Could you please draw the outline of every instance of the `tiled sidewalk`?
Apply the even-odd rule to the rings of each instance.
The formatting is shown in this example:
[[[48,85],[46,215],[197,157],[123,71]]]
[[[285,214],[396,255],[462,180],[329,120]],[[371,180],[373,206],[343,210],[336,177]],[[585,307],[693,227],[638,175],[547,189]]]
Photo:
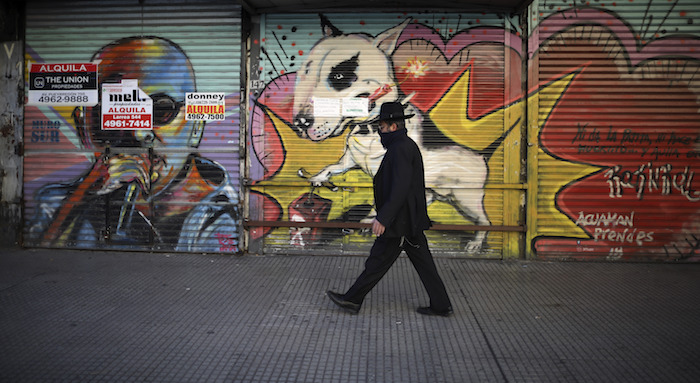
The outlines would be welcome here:
[[[359,315],[348,315],[337,309],[325,296],[326,289],[344,290],[361,271],[363,257],[276,256],[272,257],[227,257],[218,255],[39,250],[0,250],[0,382],[481,382],[695,382],[700,380],[700,265],[585,263],[505,262],[486,260],[438,259],[438,265],[453,301],[456,314],[449,318],[423,317],[414,310],[428,301],[409,260],[402,257],[367,299]]]

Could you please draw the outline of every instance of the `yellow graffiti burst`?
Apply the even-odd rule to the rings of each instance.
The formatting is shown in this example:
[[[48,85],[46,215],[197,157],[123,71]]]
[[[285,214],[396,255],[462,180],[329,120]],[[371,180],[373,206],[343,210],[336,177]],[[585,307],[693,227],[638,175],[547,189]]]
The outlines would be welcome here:
[[[539,110],[537,121],[537,129],[531,132],[531,141],[536,144],[529,153],[530,163],[533,168],[529,173],[534,174],[532,183],[536,183],[531,189],[529,216],[538,226],[529,228],[530,236],[534,237],[538,235],[561,235],[569,237],[589,238],[588,234],[566,215],[560,212],[556,205],[556,196],[563,188],[581,178],[596,172],[600,171],[601,167],[561,160],[544,151],[539,142],[539,135],[555,105],[566,90],[568,83],[564,84],[563,80],[573,75],[569,75],[563,79],[556,81],[528,98],[528,105],[531,110]],[[541,171],[545,167],[557,171]]]
[[[283,210],[282,220],[288,220],[288,208],[297,197],[310,190],[309,181],[298,176],[300,168],[306,170],[307,174],[316,174],[329,164],[335,163],[343,156],[348,130],[339,136],[315,142],[300,137],[280,118],[267,108],[262,107],[279,134],[286,153],[283,165],[272,178],[255,183],[250,189],[266,194],[279,203]],[[485,148],[514,126],[512,133],[519,135],[520,129],[525,123],[525,99],[521,99],[476,119],[470,119],[467,115],[469,95],[469,70],[467,70],[432,109],[428,114],[439,130],[456,143],[477,150]],[[567,231],[568,236],[586,234],[567,217],[555,208],[556,193],[564,186],[583,176],[600,170],[596,167],[559,160],[547,154],[541,149],[537,149],[536,154],[541,161],[556,161],[561,173],[539,175],[539,182],[549,186],[538,189],[540,205],[528,207],[548,216],[548,226],[553,225]],[[332,201],[332,206],[328,220],[339,218],[350,206],[362,204],[373,204],[371,178],[360,170],[352,170],[346,173],[331,177],[330,181],[341,185],[351,191],[334,191],[324,188],[316,189],[315,193]],[[557,101],[564,93],[577,73],[571,73],[541,88],[527,97],[528,108],[538,108],[542,126],[554,109]],[[453,208],[443,203],[434,203],[429,210],[447,219],[447,223],[460,224],[469,223]],[[502,200],[498,186],[504,180],[495,178],[495,172],[490,172],[488,182],[492,187],[486,189],[486,200]],[[411,63],[414,73],[421,73],[426,67],[416,61]],[[503,144],[491,159],[498,157],[503,158]],[[498,215],[491,209],[487,207],[487,215],[492,216]],[[544,98],[538,97],[543,93],[548,96]]]
[[[439,129],[448,137],[458,144],[477,150],[483,149],[496,140],[503,134],[504,130],[509,128],[518,120],[523,121],[523,99],[512,104],[498,109],[476,119],[470,119],[467,115],[469,109],[470,87],[470,77],[471,69],[465,71],[428,114]],[[507,122],[505,115],[510,116]]]
[[[251,189],[268,195],[279,203],[283,210],[282,220],[288,220],[288,214],[287,207],[291,205],[294,200],[304,193],[309,192],[311,187],[309,181],[299,176],[299,170],[302,169],[313,176],[329,164],[336,163],[341,157],[344,151],[346,138],[348,131],[346,130],[342,135],[315,142],[298,136],[284,121],[267,108],[263,108],[265,112],[272,122],[279,135],[286,154],[281,168],[273,177],[256,183]],[[329,217],[331,219],[342,214],[343,202],[343,192],[333,192],[326,188],[315,189],[316,194],[333,201]],[[344,175],[340,175],[332,178],[331,182],[340,182],[336,180]],[[371,180],[366,175],[368,181],[371,187]],[[351,176],[348,171],[345,178]]]

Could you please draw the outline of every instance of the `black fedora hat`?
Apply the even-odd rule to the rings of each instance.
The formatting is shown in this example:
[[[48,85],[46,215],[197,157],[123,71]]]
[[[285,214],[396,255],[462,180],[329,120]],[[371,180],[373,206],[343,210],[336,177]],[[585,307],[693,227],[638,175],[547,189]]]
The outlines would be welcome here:
[[[399,102],[386,102],[381,105],[378,121],[398,121],[408,119],[414,116],[415,114],[404,115],[404,106]]]

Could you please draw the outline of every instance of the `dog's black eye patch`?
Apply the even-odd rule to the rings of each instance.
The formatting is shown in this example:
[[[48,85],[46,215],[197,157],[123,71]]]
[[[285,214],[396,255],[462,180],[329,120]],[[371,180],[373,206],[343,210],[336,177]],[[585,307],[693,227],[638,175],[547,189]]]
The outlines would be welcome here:
[[[358,66],[359,53],[348,60],[342,62],[332,68],[328,76],[328,82],[331,86],[331,87],[337,91],[343,90],[349,88],[358,78],[355,72]]]

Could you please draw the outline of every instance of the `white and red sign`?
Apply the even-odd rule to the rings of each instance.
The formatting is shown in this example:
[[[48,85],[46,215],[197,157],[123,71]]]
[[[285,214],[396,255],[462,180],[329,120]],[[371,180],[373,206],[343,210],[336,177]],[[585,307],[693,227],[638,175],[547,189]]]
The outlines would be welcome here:
[[[139,88],[137,80],[122,80],[121,84],[102,84],[102,106],[101,110],[102,118],[102,130],[151,130],[153,126],[153,101],[146,93]]]
[[[199,120],[208,121],[225,120],[225,93],[220,93],[188,92],[185,97],[186,111],[186,120]]]
[[[98,104],[98,65],[93,63],[31,63],[29,70],[29,80],[28,105],[80,106],[90,106]]]

